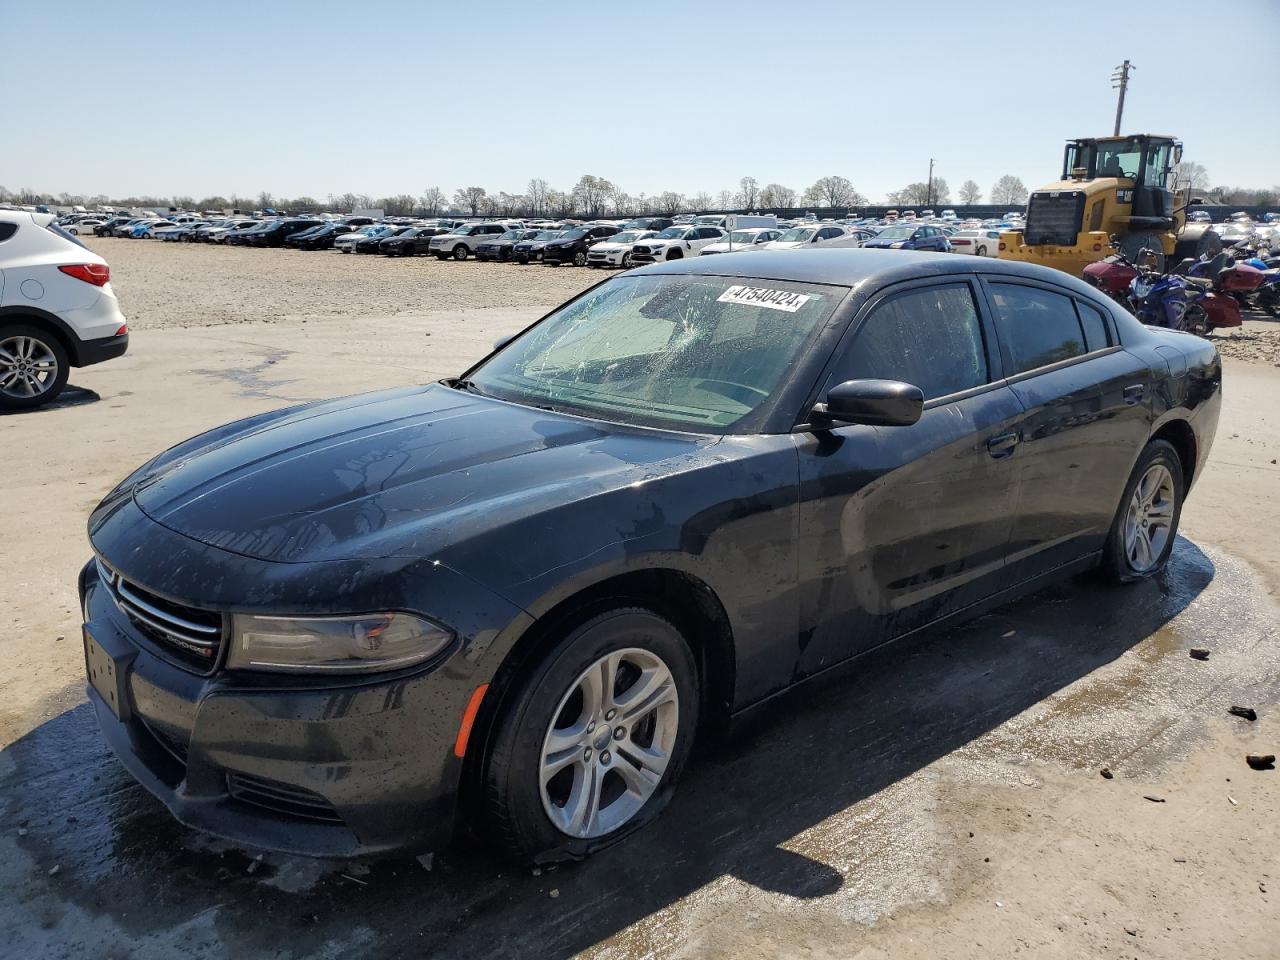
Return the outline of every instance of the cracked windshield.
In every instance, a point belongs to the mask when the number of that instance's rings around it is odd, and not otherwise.
[[[799,352],[847,292],[847,288],[790,282],[713,277],[653,276],[617,279],[580,298],[543,321],[473,374],[471,383],[484,393],[516,402],[632,423],[727,434],[767,403]]]

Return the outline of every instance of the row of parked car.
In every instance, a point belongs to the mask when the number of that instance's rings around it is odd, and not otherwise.
[[[139,239],[333,251],[392,256],[433,255],[439,259],[495,261],[621,268],[694,256],[756,250],[868,247],[996,255],[999,231],[1011,225],[1009,221],[959,223],[953,219],[821,220],[782,221],[771,215],[645,217],[628,220],[567,221],[525,220],[468,221],[444,218],[425,221],[404,219],[377,221],[370,217],[286,216],[273,215],[214,217],[184,214],[173,217],[118,217],[106,220],[85,217],[62,224],[70,232]]]

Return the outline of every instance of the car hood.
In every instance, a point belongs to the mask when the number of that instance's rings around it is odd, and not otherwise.
[[[912,242],[910,239],[890,239],[872,238],[864,241],[863,246],[869,248],[886,248],[896,244],[904,244]]]
[[[508,523],[663,474],[662,461],[691,462],[694,451],[713,439],[615,426],[503,402],[435,384],[338,399],[253,418],[184,443],[130,477],[109,499],[131,492],[136,505],[151,519],[194,540],[250,557],[277,562],[304,562],[395,557],[449,559],[449,548]]]

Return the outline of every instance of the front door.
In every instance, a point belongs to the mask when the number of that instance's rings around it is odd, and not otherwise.
[[[796,434],[800,477],[798,542],[800,641],[795,676],[805,676],[962,608],[999,590],[1005,583],[1006,552],[1019,489],[1019,451],[1013,426],[1024,410],[1000,376],[994,333],[975,282],[953,280],[898,285],[868,305],[853,325],[820,392],[849,379],[878,378],[912,382],[924,391],[927,406],[919,423],[899,427],[851,426]]]

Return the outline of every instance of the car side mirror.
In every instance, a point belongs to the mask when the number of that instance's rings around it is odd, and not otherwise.
[[[511,334],[497,339],[493,345],[493,351],[496,352],[503,348],[515,339],[516,334]]]
[[[924,399],[922,390],[917,386],[899,381],[876,379],[859,379],[842,382],[828,390],[825,401],[814,405],[810,420],[817,426],[823,427],[835,424],[861,424],[883,426],[907,426],[916,423],[922,415]]]

